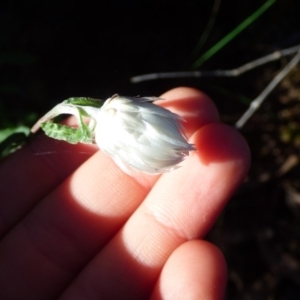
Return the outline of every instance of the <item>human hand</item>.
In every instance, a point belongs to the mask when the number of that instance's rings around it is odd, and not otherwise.
[[[79,144],[75,146],[48,138],[42,135],[36,137],[25,147],[4,160],[0,165],[0,271],[0,299],[59,299],[63,300],[108,299],[222,299],[226,282],[226,266],[223,256],[216,247],[202,239],[213,224],[229,198],[245,176],[249,163],[249,152],[246,144],[238,132],[226,125],[219,123],[216,108],[207,96],[191,88],[178,88],[163,94],[160,104],[183,116],[187,121],[184,125],[190,142],[195,144],[198,151],[192,152],[179,169],[159,176],[143,174],[132,178],[121,171],[110,158],[94,146]]]

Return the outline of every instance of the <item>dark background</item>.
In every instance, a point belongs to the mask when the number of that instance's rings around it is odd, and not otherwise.
[[[124,95],[158,96],[170,88],[184,85],[199,88],[211,96],[220,110],[224,122],[233,124],[247,107],[251,99],[255,98],[290,58],[285,58],[252,71],[238,78],[169,79],[135,84],[130,83],[130,77],[144,73],[191,70],[191,65],[197,58],[249,16],[265,2],[261,0],[222,0],[215,25],[201,51],[195,56],[193,50],[202,34],[209,19],[214,1],[148,1],[99,1],[93,4],[88,1],[77,4],[71,1],[6,0],[0,2],[0,129],[23,124],[31,126],[36,119],[62,100],[75,96],[87,96],[105,99],[116,93]],[[259,111],[242,130],[250,146],[253,159],[249,175],[207,238],[223,249],[229,266],[228,299],[297,299],[300,293],[299,194],[299,169],[298,156],[300,145],[299,105],[300,97],[300,72],[296,67],[267,99]],[[278,0],[269,10],[200,68],[205,70],[233,68],[276,50],[300,44],[299,0]]]
[[[15,113],[17,101],[21,110],[43,112],[51,107],[55,103],[71,96],[90,96],[105,99],[115,93],[127,95],[158,95],[167,89],[179,85],[186,85],[198,87],[209,93],[215,89],[209,85],[219,85],[219,80],[168,80],[136,85],[130,84],[129,77],[139,74],[164,71],[189,70],[193,61],[192,52],[210,17],[213,1],[116,1],[99,1],[95,4],[88,1],[80,4],[70,1],[30,1],[13,0],[0,2],[0,20],[1,56],[0,63],[1,103],[9,112],[12,106]],[[299,12],[295,7],[297,0],[282,0],[278,2],[238,37],[204,65],[203,69],[232,68],[277,49],[292,45],[299,41]],[[265,2],[261,0],[242,1],[228,0],[222,2],[214,29],[199,56],[234,28]],[[255,77],[252,73],[249,80],[244,75],[242,81],[229,79],[221,86],[237,94],[244,94],[251,99],[256,93],[254,81]],[[240,104],[222,96],[219,105],[230,107],[227,111]],[[239,90],[240,82],[245,83]]]

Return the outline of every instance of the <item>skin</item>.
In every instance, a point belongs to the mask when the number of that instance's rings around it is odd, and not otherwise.
[[[2,161],[0,165],[0,287],[0,299],[58,299],[62,300],[105,299],[223,299],[226,283],[226,263],[220,250],[203,239],[235,190],[243,180],[248,170],[250,157],[246,143],[236,130],[219,122],[217,111],[212,101],[204,94],[197,90],[189,88],[176,88],[160,96],[166,100],[157,103],[185,117],[186,134],[190,142],[195,144],[198,150],[192,153],[182,164],[181,168],[159,176],[137,173],[132,177],[122,172],[109,157],[92,145],[73,145],[47,138],[42,134],[35,136],[27,146]]]

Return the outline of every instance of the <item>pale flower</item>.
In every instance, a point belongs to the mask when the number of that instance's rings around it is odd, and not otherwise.
[[[96,120],[95,135],[95,141],[101,150],[110,155],[121,169],[130,174],[130,167],[151,174],[156,174],[166,172],[178,168],[178,164],[183,161],[185,157],[189,155],[189,151],[195,150],[194,146],[188,143],[183,131],[183,128],[180,122],[184,120],[180,116],[160,106],[153,104],[152,101],[159,98],[149,97],[136,98],[115,95],[109,98],[97,112],[90,115]]]
[[[59,140],[63,140],[73,144],[80,143],[96,143],[102,151],[106,153],[112,157],[119,167],[132,176],[134,169],[151,174],[156,174],[163,173],[178,168],[178,164],[183,161],[190,151],[195,150],[194,146],[188,142],[184,134],[181,122],[183,119],[178,115],[160,106],[151,103],[159,98],[151,97],[144,97],[138,98],[115,95],[105,101],[103,105],[101,101],[95,99],[83,97],[78,97],[70,98],[57,105],[45,115],[33,126],[32,131],[34,133],[41,127],[48,136]],[[78,128],[75,128],[51,122],[59,114],[71,114],[76,117],[78,124]],[[85,124],[86,117],[90,119],[89,125]]]

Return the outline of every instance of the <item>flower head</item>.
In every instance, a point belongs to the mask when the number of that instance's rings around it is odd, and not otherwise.
[[[195,150],[194,146],[188,143],[181,124],[182,118],[166,109],[152,103],[152,101],[159,98],[148,97],[136,98],[115,95],[107,100],[98,111],[96,117],[95,140],[100,149],[111,156],[119,166],[127,173],[131,167],[147,173],[154,174],[166,172],[178,167],[177,165],[189,155],[189,151]]]
[[[164,108],[154,104],[151,102],[160,98],[153,97],[146,97],[138,98],[115,95],[103,102],[100,100],[84,97],[76,97],[70,98],[57,105],[47,113],[33,126],[31,131],[34,133],[41,127],[48,136],[59,140],[63,140],[73,144],[82,143],[90,144],[96,142],[102,151],[110,155],[121,168],[127,173],[132,175],[132,168],[151,174],[156,174],[166,172],[178,168],[178,164],[188,155],[190,151],[195,150],[194,146],[188,143],[183,131],[181,123],[183,120],[179,115],[175,114]],[[52,119],[61,114],[72,114],[76,117],[78,124],[77,128],[71,127],[53,122]],[[88,125],[84,122],[84,117],[91,118]]]

